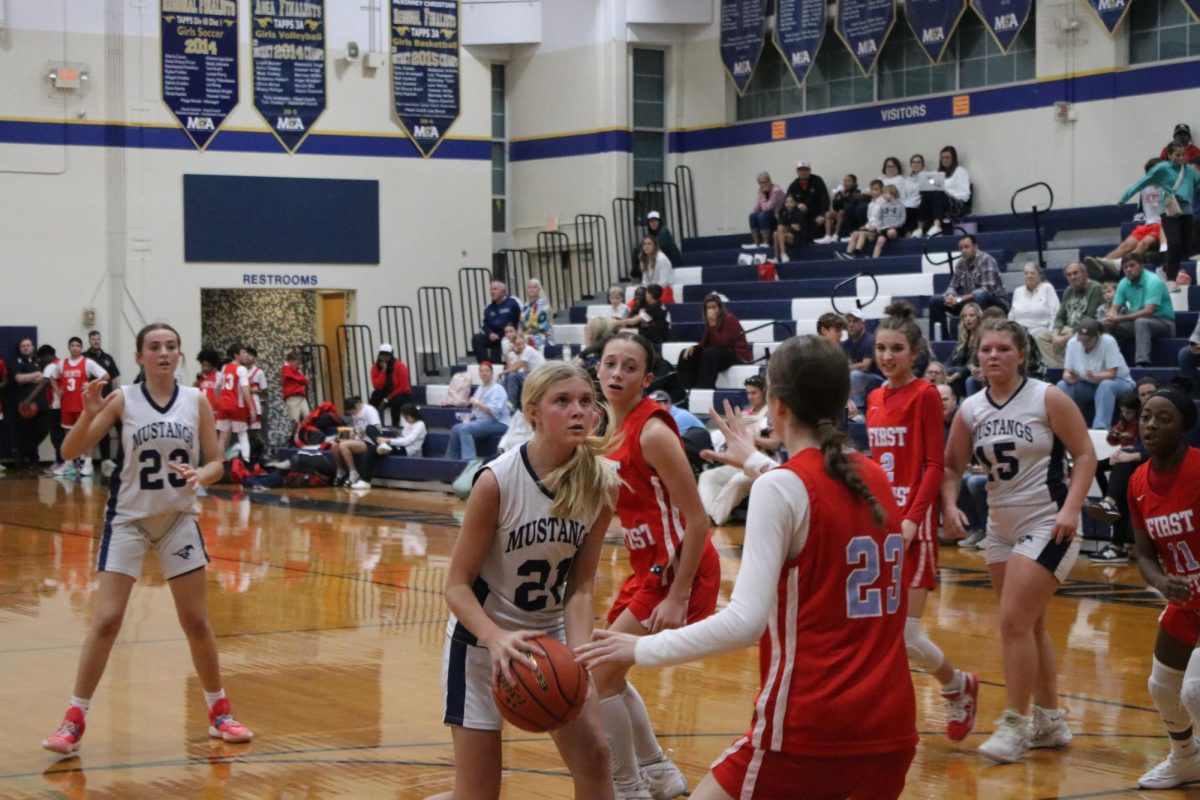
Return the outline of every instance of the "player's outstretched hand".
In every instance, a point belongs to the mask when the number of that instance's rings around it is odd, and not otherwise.
[[[701,456],[707,460],[718,462],[741,469],[746,461],[755,451],[754,437],[741,410],[733,407],[729,400],[724,400],[724,417],[715,413],[710,416],[716,427],[725,436],[726,448],[724,453],[716,453],[710,450],[701,451]]]
[[[1079,520],[1078,513],[1073,514],[1064,509],[1059,511],[1056,516],[1054,525],[1052,531],[1055,543],[1060,543],[1068,541],[1076,535]]]
[[[593,641],[578,646],[574,651],[578,661],[586,668],[592,669],[598,665],[609,663],[619,665],[634,665],[634,653],[636,642],[638,637],[630,634],[606,630],[593,631]]]
[[[524,653],[530,649],[522,644],[526,641],[544,635],[544,631],[520,630],[516,631],[500,630],[490,639],[481,641],[489,652],[492,662],[492,680],[495,684],[497,676],[502,676],[510,685],[515,684],[510,665],[511,660],[525,658]]]
[[[83,400],[84,410],[94,416],[101,412],[107,403],[111,401],[114,396],[102,397],[103,388],[109,381],[108,375],[87,382],[83,390]]]

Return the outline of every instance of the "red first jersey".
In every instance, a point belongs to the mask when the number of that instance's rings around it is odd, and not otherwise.
[[[826,473],[821,451],[807,448],[779,468],[793,471],[805,484],[809,501],[808,534],[802,551],[784,564],[777,587],[777,602],[760,643],[760,689],[749,735],[755,748],[801,755],[848,755],[893,752],[916,745],[915,700],[904,640],[907,592],[902,580],[903,542],[898,511],[882,468],[862,455],[849,455],[851,463],[888,514],[884,526],[875,523],[868,504]]]
[[[664,585],[670,581],[671,567],[676,563],[679,547],[685,532],[686,521],[673,502],[665,485],[643,456],[640,441],[644,427],[651,418],[659,418],[678,437],[678,429],[670,413],[655,401],[644,397],[622,423],[618,435],[618,445],[608,456],[617,462],[621,481],[617,511],[631,564],[636,575],[649,575],[656,566],[661,567]],[[711,568],[714,563],[719,571],[719,560],[710,540],[705,542],[706,551],[703,555],[699,569]]]
[[[1147,533],[1155,546],[1160,563],[1167,574],[1182,577],[1188,581],[1192,596],[1184,607],[1193,610],[1200,610],[1200,499],[1200,450],[1190,446],[1177,472],[1168,479],[1170,487],[1166,494],[1157,494],[1151,484],[1151,463],[1147,462],[1138,467],[1130,479],[1127,494],[1132,527]]]
[[[216,388],[219,377],[219,372],[215,370],[211,373],[200,373],[195,383],[195,387],[201,390],[206,396],[209,402],[211,408],[215,411],[217,407],[217,401]]]
[[[868,398],[866,417],[868,438],[872,459],[880,465],[891,485],[894,498],[903,515],[909,510],[917,494],[926,465],[927,455],[925,445],[928,430],[926,410],[931,406],[936,410],[938,439],[943,439],[941,401],[936,386],[918,378],[897,389],[891,389],[885,386],[872,391]],[[934,500],[933,513],[936,520],[937,504]]]

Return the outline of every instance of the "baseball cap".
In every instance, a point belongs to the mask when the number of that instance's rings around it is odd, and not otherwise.
[[[661,219],[661,214],[657,211],[650,211],[647,215],[647,220],[654,219]]]
[[[1085,338],[1094,339],[1100,337],[1100,324],[1096,319],[1090,318],[1085,318],[1080,320],[1076,327],[1075,331],[1080,337]]]
[[[649,395],[650,399],[661,404],[670,404],[670,396],[665,390],[656,390]]]
[[[802,159],[798,161],[796,167],[797,169],[806,168],[811,169],[811,162]]]
[[[392,344],[386,343],[382,343],[379,348],[379,352],[384,353],[392,354],[394,352]]]
[[[848,318],[852,317],[861,321],[865,319],[860,309],[852,308],[842,313],[843,316]]]
[[[1180,123],[1175,126],[1174,131],[1175,134],[1181,133],[1181,132],[1186,134],[1190,137],[1191,136],[1190,127],[1185,123]]]

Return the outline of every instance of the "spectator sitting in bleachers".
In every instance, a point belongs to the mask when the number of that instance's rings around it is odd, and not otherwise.
[[[999,267],[994,257],[978,248],[978,239],[973,234],[966,234],[958,242],[960,257],[955,265],[950,285],[943,296],[934,296],[930,302],[930,323],[933,327],[934,338],[939,339],[945,332],[948,312],[961,313],[961,309],[966,303],[975,302],[981,310],[995,306],[1007,311],[1009,307],[1009,296],[1001,280]]]
[[[1180,348],[1177,358],[1181,378],[1186,379],[1190,384],[1190,389],[1193,395],[1200,395],[1200,354],[1200,319],[1198,319],[1197,324],[1190,336],[1187,344]]]
[[[513,343],[518,336],[518,331],[516,325],[505,325],[503,336],[500,341],[501,353],[501,357],[502,361],[507,361],[508,355],[511,351]]]
[[[784,201],[784,206],[778,213],[778,224],[773,234],[776,259],[782,263],[790,261],[792,253],[796,253],[804,242],[804,232],[806,224],[804,213],[799,209],[796,198],[788,194]]]
[[[1008,318],[1022,325],[1032,339],[1049,331],[1060,308],[1060,300],[1052,285],[1044,279],[1043,273],[1036,263],[1029,262],[1024,265],[1023,272],[1024,283],[1012,293],[1012,304]]]
[[[736,363],[747,363],[753,360],[752,351],[739,320],[732,312],[727,311],[720,295],[714,292],[705,297],[703,306],[705,327],[701,339],[697,344],[685,349],[678,360],[677,369],[681,381],[686,389],[713,389],[720,373]]]
[[[833,312],[825,312],[817,319],[817,334],[840,346],[847,327],[845,318],[840,314]]]
[[[609,333],[613,326],[614,319],[606,317],[591,317],[585,325],[583,336],[583,346],[587,348],[604,338]],[[628,313],[629,309],[622,304],[622,308]]]
[[[1064,268],[1068,285],[1062,297],[1050,328],[1037,334],[1034,339],[1045,366],[1062,367],[1067,344],[1071,339],[1080,320],[1086,318],[1095,318],[1098,310],[1104,304],[1099,284],[1089,279],[1080,262],[1071,262]]]
[[[978,303],[968,302],[960,308],[957,342],[950,356],[945,362],[946,380],[960,400],[973,392],[968,391],[967,383],[969,379],[976,378],[977,365],[976,356],[983,313]]]
[[[1117,400],[1124,393],[1135,389],[1128,366],[1114,338],[1101,332],[1099,321],[1085,318],[1079,322],[1075,335],[1067,345],[1064,374],[1057,386],[1075,401],[1093,429],[1107,429],[1111,423]]]
[[[884,184],[882,191],[882,202],[880,206],[880,216],[879,235],[875,242],[873,257],[877,258],[881,256],[886,245],[890,242],[902,237],[907,223],[907,210],[900,198],[900,192],[894,184]]]
[[[548,299],[544,297],[544,291],[541,282],[534,277],[526,282],[526,303],[521,313],[520,326],[521,336],[539,350],[552,343],[552,320],[553,312]]]
[[[840,343],[848,358],[850,373],[850,397],[859,409],[865,407],[867,394],[884,384],[884,379],[875,362],[874,338],[867,328],[859,310],[851,309],[843,315],[846,321],[848,337]]]
[[[1117,283],[1109,281],[1100,284],[1100,290],[1102,301],[1101,305],[1096,310],[1095,318],[1103,325],[1106,321],[1108,317],[1114,310],[1118,313],[1123,313],[1127,310],[1123,307],[1114,309],[1113,303],[1116,295]]]
[[[710,519],[717,526],[724,525],[730,518],[735,508],[748,497],[754,479],[740,468],[724,463],[721,458],[724,440],[717,431],[721,442],[715,450],[707,450],[700,454],[707,460],[721,464],[701,473],[698,480],[698,489],[701,500]],[[752,430],[755,447],[776,462],[783,442],[771,436],[771,423],[767,413],[764,380],[758,376],[752,376],[744,382],[748,404],[740,417],[727,413],[726,424],[734,424],[738,419]]]
[[[1126,255],[1143,256],[1152,251],[1157,251],[1166,241],[1161,222],[1164,193],[1162,186],[1151,184],[1142,189],[1139,195],[1140,210],[1134,218],[1138,223],[1129,236],[1103,258],[1089,256],[1083,259],[1090,276],[1097,280],[1118,279],[1121,275],[1121,262]],[[1144,173],[1148,172],[1158,163],[1160,159],[1149,159],[1144,166]]]
[[[652,284],[658,284],[662,289],[661,302],[668,304],[675,303],[672,286],[673,280],[673,268],[669,260],[659,249],[653,237],[647,235],[643,240],[638,262],[641,286],[646,287]]]
[[[647,213],[646,224],[648,235],[654,238],[659,249],[668,259],[673,267],[678,267],[682,265],[682,254],[672,234],[662,221],[660,212],[655,210]]]
[[[400,427],[400,408],[412,399],[412,392],[408,368],[404,363],[395,357],[392,345],[384,342],[379,348],[377,359],[370,368],[370,378],[372,385],[372,392],[368,402],[381,413],[385,407],[389,409],[393,426]]]
[[[930,361],[921,377],[936,386],[949,385],[947,379],[946,368],[940,361]]]
[[[1158,276],[1145,270],[1141,262],[1135,257],[1129,256],[1122,262],[1125,275],[1120,282],[1104,323],[1107,331],[1117,338],[1135,338],[1135,365],[1140,367],[1151,366],[1151,345],[1153,339],[1175,336],[1175,314],[1167,286]]]
[[[518,337],[509,353],[502,377],[502,381],[506,391],[509,402],[514,409],[521,408],[521,393],[528,374],[545,362],[544,356],[535,348],[526,343],[524,337]]]
[[[671,415],[676,424],[685,449],[685,453],[694,473],[700,473],[706,465],[700,455],[703,450],[712,450],[713,444],[710,433],[702,421],[688,410],[674,404],[669,393],[664,390],[657,390],[650,393],[649,397],[664,407]]]
[[[830,211],[825,216],[825,236],[815,240],[814,244],[823,244],[836,243],[841,239],[849,237],[852,232],[865,223],[867,216],[867,206],[871,200],[870,196],[864,194],[858,186],[857,177],[853,174],[847,174],[843,179],[841,185],[835,189],[830,201]]]
[[[630,314],[630,307],[625,300],[625,293],[623,288],[619,286],[614,286],[609,289],[609,298],[611,306],[609,317],[612,319],[626,319]]]
[[[479,370],[481,384],[475,391],[470,402],[471,414],[468,421],[455,424],[451,430],[446,457],[453,460],[464,459],[469,461],[476,458],[476,439],[502,435],[507,429],[510,416],[507,396],[503,387],[493,379],[493,368],[491,363],[485,360],[480,363]]]
[[[634,303],[631,315],[625,319],[612,321],[611,328],[635,327],[638,333],[648,339],[655,347],[657,352],[661,352],[661,346],[669,338],[671,322],[670,315],[662,301],[663,289],[655,283],[645,287],[639,287],[635,290]]]
[[[1105,496],[1099,501],[1089,502],[1083,510],[1093,519],[1112,526],[1112,543],[1090,557],[1093,563],[1121,564],[1128,563],[1134,539],[1130,523],[1127,496],[1128,480],[1136,470],[1149,456],[1140,440],[1138,424],[1142,402],[1136,392],[1127,392],[1118,399],[1120,418],[1109,431],[1106,442],[1118,448],[1106,459],[1099,462],[1096,478]]]
[[[873,240],[878,232],[880,224],[880,210],[882,203],[882,182],[878,180],[873,180],[865,197],[865,217],[860,224],[854,226],[848,242],[845,251],[836,251],[835,255],[842,259],[851,259],[864,250],[868,239]]]
[[[382,439],[377,446],[377,455],[386,456],[397,450],[403,450],[403,454],[409,457],[419,457],[423,455],[423,446],[427,433],[426,425],[418,407],[411,403],[407,403],[401,409],[402,428],[399,436],[388,439]]]
[[[357,396],[346,397],[345,403],[346,410],[351,419],[353,430],[350,438],[343,439],[339,437],[334,443],[332,449],[336,470],[334,486],[345,485],[354,490],[370,489],[371,472],[369,462],[365,462],[361,477],[355,465],[355,456],[365,454],[369,448],[373,448],[377,445],[368,432],[375,433],[383,426],[378,410],[373,406],[365,403]]]
[[[749,216],[749,225],[751,230],[753,246],[769,246],[776,223],[776,213],[783,205],[785,194],[781,186],[772,182],[768,172],[760,172],[757,177],[758,189],[755,196],[755,201]]]
[[[1124,203],[1134,194],[1149,186],[1156,185],[1163,190],[1163,215],[1160,221],[1167,244],[1166,258],[1163,267],[1168,289],[1172,292],[1178,291],[1177,278],[1181,261],[1191,244],[1193,217],[1193,203],[1199,181],[1196,170],[1187,161],[1185,147],[1174,141],[1166,147],[1167,159],[1155,165],[1123,193],[1119,202]]]
[[[902,191],[902,199],[906,206],[909,231],[909,238],[918,238],[924,235],[919,226],[921,196],[919,175],[925,170],[925,161],[923,155],[915,154],[910,157],[910,172],[905,176]]]
[[[948,223],[962,214],[971,197],[970,177],[966,170],[959,164],[956,148],[952,146],[946,146],[939,152],[939,170],[945,177],[943,188],[929,187],[921,187],[921,199],[917,230],[931,237],[941,234],[943,223]]]
[[[810,161],[800,160],[797,164],[796,172],[797,176],[789,186],[786,193],[796,198],[799,209],[805,214],[806,224],[803,241],[809,242],[821,235],[825,227],[827,215],[830,209],[830,197],[825,183],[821,177],[812,173]]]
[[[493,281],[490,286],[491,303],[484,308],[481,328],[472,336],[472,349],[474,356],[479,363],[487,360],[499,362],[502,358],[500,341],[507,325],[519,327],[522,309],[520,303],[508,294],[506,285],[499,281]]]
[[[916,227],[920,201],[918,188],[915,181],[911,181],[903,175],[901,163],[896,157],[887,157],[883,163],[881,175],[877,177],[884,186],[892,186],[896,189],[897,197],[904,209],[903,221],[899,230],[899,234],[907,234]]]

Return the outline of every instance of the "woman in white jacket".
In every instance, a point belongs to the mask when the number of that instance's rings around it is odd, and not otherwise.
[[[941,224],[949,216],[959,216],[971,197],[970,177],[966,169],[959,165],[956,149],[952,146],[946,146],[939,153],[939,169],[945,176],[944,191],[922,191],[919,215],[918,231],[932,237],[941,233]]]
[[[1013,291],[1012,298],[1012,305],[1008,318],[1022,325],[1032,338],[1051,328],[1060,306],[1060,300],[1054,288],[1044,277],[1037,264],[1030,262],[1024,265],[1024,285]]]
[[[405,455],[411,457],[419,457],[423,455],[423,446],[427,432],[425,423],[418,407],[411,403],[407,403],[401,409],[402,428],[400,436],[379,443],[377,449],[378,455],[387,455],[398,449],[403,449]]]

